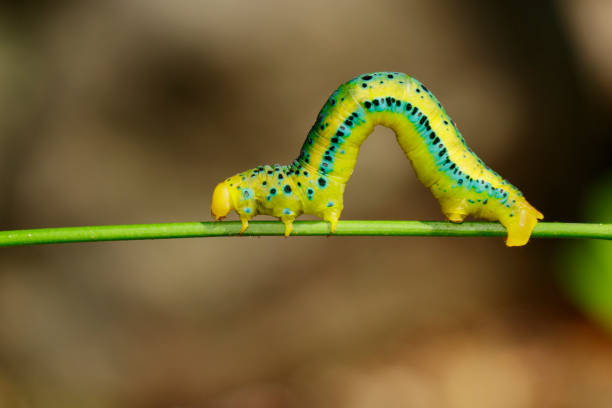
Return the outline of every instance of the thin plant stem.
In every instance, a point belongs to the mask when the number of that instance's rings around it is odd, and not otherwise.
[[[196,222],[69,227],[4,231],[0,231],[0,246],[11,246],[62,243],[132,240],[180,238],[240,236],[240,221],[226,221],[224,222]],[[499,223],[485,222],[467,222],[460,224],[432,221],[340,221],[333,236],[410,236],[465,237],[501,237],[506,235],[506,231]],[[534,230],[532,238],[612,239],[612,224],[565,223],[555,222],[540,222]],[[243,236],[281,236],[284,232],[284,225],[277,221],[252,221]],[[321,236],[330,235],[328,222],[320,221],[295,221],[292,236]]]

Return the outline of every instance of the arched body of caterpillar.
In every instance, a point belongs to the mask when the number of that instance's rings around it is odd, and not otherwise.
[[[361,144],[378,124],[394,129],[399,144],[412,164],[418,178],[439,201],[443,213],[451,222],[461,222],[469,215],[484,219],[502,222],[507,231],[506,245],[517,246],[526,244],[537,221],[544,216],[528,203],[520,191],[489,168],[469,148],[455,125],[433,94],[422,84],[408,75],[395,72],[378,72],[361,75],[341,85],[327,100],[306,138],[298,158],[290,165],[261,166],[235,175],[218,184],[213,193],[211,212],[217,221],[235,209],[242,222],[242,233],[248,226],[248,221],[258,213],[279,217],[285,225],[285,235],[290,235],[295,218],[304,213],[318,216],[329,222],[333,234],[343,209],[343,195],[345,186],[353,171]]]

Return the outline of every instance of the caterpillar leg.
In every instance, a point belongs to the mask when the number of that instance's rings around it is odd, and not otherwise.
[[[507,231],[506,246],[510,247],[513,246],[524,246],[528,241],[535,226],[536,226],[539,219],[543,219],[543,215],[529,204],[528,203],[525,207],[521,208],[516,217],[503,217],[500,221]]]
[[[451,212],[449,213],[444,213],[444,214],[448,220],[454,223],[462,223],[465,219],[467,216],[467,214],[464,214],[456,212]]]
[[[446,218],[450,221],[454,223],[461,223],[464,221],[468,214],[464,200],[456,200],[452,199],[450,200],[446,199],[446,200],[440,202],[442,211]]]
[[[290,217],[283,216],[281,219],[285,226],[285,231],[284,233],[285,237],[289,237],[292,231],[293,225],[293,223],[295,219],[294,217]]]
[[[335,232],[339,219],[339,214],[336,212],[326,212],[323,217],[324,221],[326,221],[330,223],[330,232],[333,234]]]
[[[241,215],[240,218],[242,224],[240,232],[240,234],[242,234],[247,230],[249,221],[249,218],[246,217]]]

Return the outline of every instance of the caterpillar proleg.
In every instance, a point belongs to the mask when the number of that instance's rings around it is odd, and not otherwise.
[[[433,194],[439,202],[444,215],[452,222],[462,222],[469,215],[502,223],[507,231],[506,246],[520,246],[526,244],[537,221],[544,216],[528,203],[520,191],[487,166],[468,146],[456,126],[435,97],[423,84],[406,74],[395,72],[377,72],[358,76],[343,84],[331,95],[321,110],[303,145],[298,158],[289,165],[260,166],[235,175],[218,184],[213,193],[211,212],[217,221],[234,209],[242,221],[242,233],[248,226],[248,221],[258,213],[279,217],[285,225],[285,236],[291,233],[293,221],[301,214],[312,214],[330,222],[330,232],[334,232],[344,206],[343,197],[345,186],[353,171],[361,144],[378,124],[394,129],[399,144],[412,164],[418,178]]]

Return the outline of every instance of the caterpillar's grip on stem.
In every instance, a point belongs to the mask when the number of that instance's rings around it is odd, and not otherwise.
[[[330,223],[330,232],[334,232],[343,208],[343,195],[345,186],[352,174],[360,147],[376,125],[384,125],[394,130],[399,144],[412,164],[418,178],[438,199],[443,213],[451,222],[462,222],[468,215],[500,222],[506,228],[508,235],[506,242],[507,246],[521,246],[527,243],[534,227],[543,215],[528,203],[520,191],[489,168],[469,148],[455,125],[432,93],[418,81],[405,74],[394,72],[378,72],[359,76],[340,86],[330,97],[321,110],[303,145],[299,157],[290,165],[261,166],[235,175],[220,183],[214,190],[211,209],[214,219],[222,219],[233,209],[240,215],[243,233],[250,219],[259,213],[279,217],[285,225],[285,235],[289,235],[295,218],[303,213],[317,215]]]

